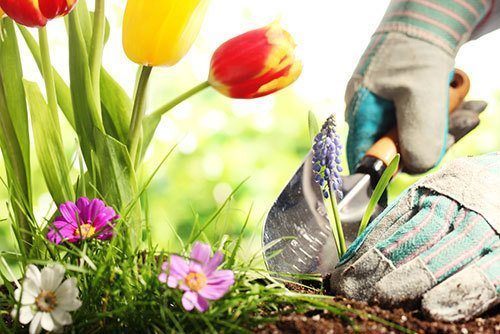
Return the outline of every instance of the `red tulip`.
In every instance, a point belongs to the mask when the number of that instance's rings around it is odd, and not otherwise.
[[[77,0],[0,0],[0,6],[8,17],[20,24],[29,27],[42,27],[46,25],[48,21],[57,17],[66,15],[71,11],[76,4]]]
[[[268,95],[286,87],[295,81],[300,75],[302,68],[301,62],[295,58],[295,43],[290,34],[276,22],[263,28],[247,32],[228,41],[221,45],[215,52],[212,59],[209,80],[210,85],[227,97],[247,99]]]

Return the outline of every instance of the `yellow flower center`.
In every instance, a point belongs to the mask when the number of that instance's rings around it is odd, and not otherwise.
[[[95,227],[90,224],[80,224],[76,230],[75,229],[74,235],[83,238],[81,239],[85,239],[93,236],[95,233],[96,232]]]
[[[51,291],[42,291],[35,299],[35,303],[38,309],[42,312],[52,312],[57,306],[57,298],[55,292]]]
[[[207,282],[207,277],[202,273],[198,273],[192,272],[187,275],[185,279],[185,283],[192,291],[197,292],[204,288],[206,286]]]

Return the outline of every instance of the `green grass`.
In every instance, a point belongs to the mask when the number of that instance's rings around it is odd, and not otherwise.
[[[235,285],[223,299],[213,302],[206,313],[186,312],[180,303],[182,292],[168,287],[157,280],[162,262],[170,255],[158,249],[152,241],[151,233],[146,233],[145,249],[130,249],[128,239],[121,232],[126,225],[122,223],[117,226],[117,236],[109,242],[92,240],[75,245],[56,246],[46,241],[42,228],[33,236],[39,252],[28,257],[16,252],[0,252],[0,271],[4,281],[13,281],[11,276],[18,272],[17,264],[33,263],[41,266],[56,261],[61,263],[67,268],[67,276],[77,277],[82,307],[73,314],[74,325],[66,329],[71,332],[99,333],[128,332],[155,333],[247,333],[259,326],[276,321],[278,316],[293,312],[305,312],[314,309],[326,310],[344,319],[347,324],[354,322],[345,313],[359,312],[333,303],[328,297],[315,294],[300,294],[288,290],[282,281],[270,277],[267,271],[263,270],[261,252],[255,253],[243,261],[238,254],[247,252],[241,246],[243,232],[236,237],[224,235],[211,243],[214,250],[221,250],[225,255],[224,267],[235,271]],[[183,255],[187,255],[194,240],[208,241],[204,231],[208,226],[217,222],[229,207],[234,197],[233,193],[208,221],[193,224],[190,243],[185,243]],[[0,313],[3,319],[0,323],[0,333],[16,333],[20,325],[6,320],[15,302],[13,298],[14,284],[6,284],[8,293],[0,293]],[[401,327],[370,315],[363,314],[373,320],[404,331]],[[244,229],[249,221],[249,213],[247,219],[239,224]]]

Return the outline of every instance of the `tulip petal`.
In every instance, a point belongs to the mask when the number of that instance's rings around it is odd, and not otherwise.
[[[20,24],[29,27],[41,27],[45,26],[47,22],[47,18],[42,14],[39,7],[38,0],[0,0],[0,6],[5,13],[7,15],[15,21]]]

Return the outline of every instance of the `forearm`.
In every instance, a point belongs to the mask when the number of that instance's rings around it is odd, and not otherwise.
[[[470,39],[475,39],[481,37],[481,36],[500,28],[500,0],[493,0],[493,4],[490,11],[480,23],[473,32]]]
[[[425,0],[392,0],[382,22],[377,30],[377,33],[396,32],[401,32],[416,38],[424,40],[438,46],[453,56],[460,46],[464,43],[470,40],[471,36],[478,26],[482,25],[484,21],[492,12],[496,7],[493,0],[441,0],[437,1]]]

